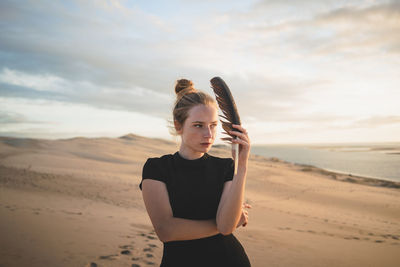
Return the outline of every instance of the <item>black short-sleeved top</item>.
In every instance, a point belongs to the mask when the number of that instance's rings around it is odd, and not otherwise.
[[[197,220],[202,220],[215,219],[224,183],[233,179],[234,165],[232,158],[221,158],[212,156],[206,153],[200,159],[190,160],[185,159],[177,152],[174,154],[170,154],[157,158],[149,158],[144,165],[142,175],[142,181],[139,186],[142,190],[142,183],[144,179],[151,179],[160,181],[165,183],[167,188],[170,203],[174,217]],[[226,236],[219,234],[213,236],[194,240],[165,242],[161,267],[172,266],[176,267],[185,266],[206,266],[211,267],[216,266],[220,267],[229,266],[250,266],[248,258],[243,248],[238,240],[231,234]]]

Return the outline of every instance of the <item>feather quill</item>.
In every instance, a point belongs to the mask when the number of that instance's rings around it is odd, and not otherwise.
[[[241,132],[237,129],[232,127],[232,124],[240,125],[241,123],[239,114],[233,97],[229,88],[221,77],[215,77],[210,80],[211,86],[215,94],[217,102],[221,111],[222,111],[223,115],[220,115],[220,118],[222,124],[222,128],[226,131],[223,133],[229,135],[230,137],[221,138],[222,140],[227,141],[232,144],[232,155],[234,159],[235,163],[234,173],[237,174],[237,162],[239,150],[238,144],[234,144],[230,141],[237,138],[236,136],[229,133],[229,131],[236,131]]]

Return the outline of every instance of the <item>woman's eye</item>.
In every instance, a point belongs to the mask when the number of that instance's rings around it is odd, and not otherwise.
[[[203,127],[204,126],[200,124],[196,124],[196,125],[193,126],[199,128]],[[218,125],[213,125],[215,124],[211,125],[210,124],[210,128],[214,128]]]

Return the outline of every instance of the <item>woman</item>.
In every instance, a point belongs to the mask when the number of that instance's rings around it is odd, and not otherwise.
[[[218,121],[218,108],[214,99],[210,96],[195,89],[192,82],[185,79],[177,80],[175,88],[177,96],[173,111],[174,127],[176,134],[181,135],[181,144],[178,152],[157,158],[149,158],[143,167],[142,180],[140,186],[146,208],[157,235],[164,245],[161,267],[200,266],[214,267],[250,266],[249,260],[242,246],[232,233],[237,227],[246,226],[248,219],[248,214],[246,210],[251,205],[243,204],[244,192],[250,146],[249,138],[245,129],[238,125],[232,125],[242,133],[233,130],[232,134],[238,137],[231,142],[239,144],[238,172],[234,176],[234,161],[230,158],[219,158],[207,154],[215,140]]]

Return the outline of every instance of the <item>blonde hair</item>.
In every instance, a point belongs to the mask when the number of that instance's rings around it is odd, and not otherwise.
[[[178,79],[175,86],[176,99],[173,110],[173,126],[170,126],[170,133],[175,136],[179,135],[178,134],[175,127],[175,120],[182,128],[188,116],[189,110],[195,106],[203,104],[203,105],[207,105],[214,106],[218,108],[217,104],[214,98],[207,94],[194,88],[194,85],[192,81],[185,79]]]

